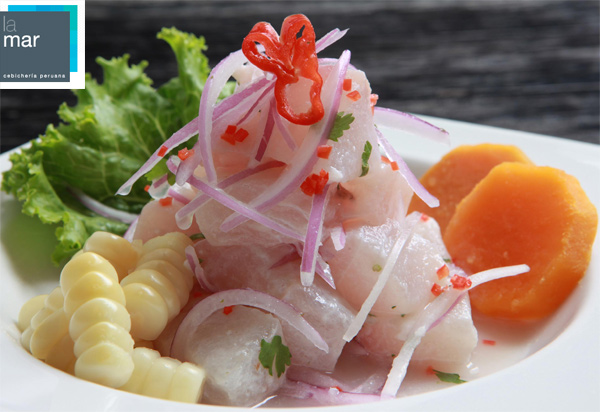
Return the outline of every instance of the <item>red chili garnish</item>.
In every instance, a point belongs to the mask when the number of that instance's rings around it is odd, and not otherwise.
[[[168,149],[167,147],[163,145],[159,150],[157,154],[160,157],[165,157],[163,156],[167,153]]]
[[[342,85],[344,91],[350,91],[352,87],[352,80],[350,79],[344,79],[343,83],[343,87]]]
[[[370,97],[370,103],[372,114],[374,114],[374,109],[379,97],[377,94],[371,94]]]
[[[361,97],[360,93],[356,90],[354,90],[346,95],[347,97],[353,101],[356,101],[360,99]]]
[[[144,188],[144,189],[147,193],[149,191],[151,186],[150,185],[146,185]]]
[[[448,266],[444,264],[444,265],[439,268],[436,272],[438,279],[440,279],[440,280],[448,276],[449,274],[449,270]]]
[[[159,204],[164,207],[166,206],[170,206],[172,204],[173,198],[169,197],[164,197],[166,198],[162,198],[159,200]]]
[[[437,297],[438,296],[442,293],[444,292],[445,288],[443,288],[438,284],[436,283],[432,286],[431,290],[432,294]]]
[[[391,163],[390,159],[383,155],[381,157],[382,162],[387,164],[391,164]]]
[[[398,166],[397,162],[393,161],[395,162],[391,162],[391,167],[393,171],[397,171],[399,170],[399,166]]]
[[[424,213],[421,213],[420,220],[424,222],[427,222],[430,218],[429,216]]]
[[[340,392],[345,392],[338,386],[333,386],[330,388],[338,390]]]
[[[242,48],[243,53],[250,62],[262,70],[270,72],[276,75],[276,80],[274,93],[276,100],[278,113],[292,123],[303,125],[311,125],[322,119],[324,115],[324,108],[320,97],[323,81],[318,71],[318,60],[315,45],[316,38],[314,29],[308,18],[301,14],[295,14],[287,17],[283,22],[280,36],[269,23],[263,22],[257,23],[243,41]],[[286,93],[287,86],[296,83],[302,78],[310,81],[311,85],[309,94],[311,106],[305,113],[295,113],[290,106]],[[257,43],[264,47],[264,53],[258,52]]]
[[[329,176],[327,172],[322,169],[318,175],[314,173],[307,177],[300,187],[301,189],[306,195],[311,196],[315,194],[321,194],[324,188],[328,181]]]
[[[223,308],[223,312],[225,315],[229,315],[233,310],[233,306],[227,306]]]
[[[194,154],[194,149],[187,150],[189,149],[186,148],[182,148],[178,153],[178,157],[183,161],[184,161],[188,158]]]
[[[328,159],[330,154],[332,150],[332,146],[326,145],[322,145],[317,147],[317,157],[325,159]]]
[[[467,289],[472,286],[472,281],[466,277],[461,276],[457,275],[453,275],[450,281],[451,282],[454,289],[461,290]]]
[[[431,365],[429,365],[426,369],[426,374],[431,375],[435,375],[435,371]]]
[[[242,128],[238,129],[235,125],[228,125],[227,129],[221,136],[221,138],[232,145],[234,145],[238,142],[242,142],[248,137],[249,133],[248,131]]]
[[[483,344],[492,346],[496,345],[496,341],[494,340],[483,339],[482,342]]]

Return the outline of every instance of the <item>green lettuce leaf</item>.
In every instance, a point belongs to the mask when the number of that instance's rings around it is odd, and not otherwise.
[[[204,52],[206,48],[204,39],[172,28],[165,28],[157,35],[172,47],[178,63],[178,75],[157,89],[152,87],[152,80],[143,72],[149,63],[130,64],[128,55],[108,60],[100,58],[96,60],[103,70],[103,83],[99,83],[88,74],[86,78],[86,88],[73,91],[77,98],[76,106],[61,105],[58,111],[60,122],[58,126],[49,125],[43,135],[31,142],[31,146],[11,155],[12,168],[3,174],[1,189],[23,202],[23,213],[37,217],[44,223],[57,225],[56,234],[59,242],[52,256],[53,262],[58,265],[81,248],[86,240],[94,231],[103,230],[122,235],[127,228],[125,224],[99,216],[83,207],[69,192],[70,187],[78,189],[111,207],[132,213],[139,213],[150,198],[143,188],[147,182],[138,181],[128,196],[113,196],[117,190],[171,134],[197,116],[202,90],[210,69]],[[226,92],[233,91],[230,85]]]

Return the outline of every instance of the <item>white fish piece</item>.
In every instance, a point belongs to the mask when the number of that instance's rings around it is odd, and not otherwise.
[[[283,258],[290,256],[294,259],[295,249],[290,245],[268,248],[257,245],[220,247],[211,245],[207,240],[196,243],[196,247],[208,280],[219,289],[248,288],[264,292],[289,303],[302,313],[305,319],[318,331],[329,346],[329,351],[326,353],[315,348],[313,344],[295,330],[284,323],[283,327],[292,355],[292,363],[296,365],[308,366],[321,370],[332,371],[345,344],[342,338],[344,332],[356,313],[343,298],[320,279],[316,279],[312,286],[306,288],[301,285],[299,275],[300,257],[280,265],[276,265]]]
[[[223,311],[216,312],[203,322],[189,338],[192,342],[186,345],[187,349],[183,355],[183,360],[201,365],[205,369],[207,377],[202,402],[221,405],[236,406],[251,406],[262,401],[276,391],[285,381],[285,371],[279,378],[273,366],[272,376],[259,360],[262,339],[270,343],[274,336],[282,336],[283,345],[287,345],[279,319],[257,309],[240,306],[235,306],[230,314],[225,315]]]
[[[412,360],[424,360],[431,361],[433,366],[437,363],[445,364],[452,363],[464,365],[470,360],[471,354],[477,345],[478,335],[472,320],[468,294],[465,294],[461,299],[438,324],[428,331],[415,351]],[[404,316],[395,316],[369,317],[357,337],[358,341],[370,352],[387,356],[397,355],[409,333],[419,313],[414,313]]]
[[[424,307],[432,297],[431,288],[437,280],[437,270],[444,265],[445,249],[440,249],[439,245],[425,237],[429,234],[422,222],[417,224],[412,235],[404,247],[397,260],[391,277],[371,310],[371,314],[385,316],[411,313]],[[402,224],[397,221],[389,219],[381,226],[363,226],[347,231],[345,247],[328,261],[338,291],[355,309],[359,309],[373,287],[402,228]]]

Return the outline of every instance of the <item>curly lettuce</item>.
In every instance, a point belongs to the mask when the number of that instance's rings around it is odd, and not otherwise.
[[[203,52],[207,49],[203,38],[171,28],[165,28],[156,36],[168,43],[173,50],[178,64],[178,75],[157,89],[152,87],[152,80],[143,72],[149,63],[130,64],[128,55],[107,60],[102,58],[96,60],[103,70],[103,84],[99,83],[87,73],[85,89],[73,91],[77,98],[77,104],[71,107],[63,103],[58,110],[59,126],[49,125],[44,134],[32,141],[30,146],[11,155],[12,168],[3,174],[1,189],[23,202],[22,213],[37,217],[44,223],[57,225],[56,234],[58,242],[51,259],[57,265],[77,252],[93,232],[101,230],[123,235],[127,228],[126,224],[100,216],[85,208],[70,193],[70,188],[77,188],[93,198],[113,208],[137,214],[150,199],[144,190],[145,182],[137,182],[128,196],[114,196],[117,190],[167,138],[197,115],[202,90],[210,70],[207,59]]]

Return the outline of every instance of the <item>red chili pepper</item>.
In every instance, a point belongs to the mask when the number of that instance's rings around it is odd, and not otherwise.
[[[391,164],[391,163],[390,159],[383,155],[381,157],[382,162],[387,164]]]
[[[183,161],[185,160],[194,154],[194,149],[187,150],[189,149],[185,148],[182,148],[178,153],[178,157]]]
[[[424,222],[427,222],[430,218],[427,214],[423,213],[421,213],[420,220]]]
[[[392,162],[391,163],[391,167],[393,171],[398,171],[399,169],[399,167],[396,161]]]
[[[144,188],[144,189],[147,193],[150,189],[150,185],[146,185]]]
[[[227,306],[223,308],[223,312],[225,315],[229,315],[233,310],[233,306]]]
[[[159,157],[165,157],[163,156],[167,153],[168,149],[167,147],[163,145],[159,150],[157,154],[158,154]]]
[[[350,79],[344,79],[343,84],[343,90],[346,91],[350,91],[352,87],[352,80]]]
[[[313,174],[307,177],[300,187],[301,189],[306,195],[311,196],[315,194],[321,194],[324,188],[328,181],[329,176],[327,172],[322,169],[319,174]]]
[[[444,264],[444,265],[439,268],[436,272],[438,279],[440,279],[440,280],[448,276],[449,274],[449,270],[448,266]]]
[[[356,90],[354,90],[346,95],[350,100],[355,101],[359,100],[361,97],[360,93]]]
[[[371,94],[370,97],[370,103],[372,114],[374,114],[374,109],[379,97],[377,94]]]
[[[443,288],[438,284],[436,283],[432,286],[431,290],[432,294],[437,297],[438,296],[442,293],[444,292],[445,288]]]
[[[483,344],[493,346],[496,344],[496,341],[492,340],[484,339],[482,340]]]
[[[324,108],[320,96],[323,81],[318,71],[318,62],[315,45],[316,38],[314,29],[308,18],[301,14],[287,16],[282,25],[280,36],[269,23],[263,22],[257,23],[243,41],[242,50],[250,62],[262,70],[276,74],[275,93],[278,113],[292,123],[303,125],[311,125],[322,119],[324,115]],[[311,106],[306,113],[295,113],[289,103],[286,93],[287,86],[296,83],[301,79],[306,79],[310,81],[311,85],[309,94]],[[265,50],[264,54],[258,51],[257,43],[262,45]]]
[[[173,198],[169,197],[164,197],[166,198],[162,198],[159,200],[159,204],[164,207],[166,206],[170,206],[172,204]]]
[[[242,142],[248,137],[249,133],[248,131],[242,128],[238,129],[235,125],[228,125],[227,129],[221,136],[221,138],[232,145],[234,145],[238,142]]]
[[[461,276],[457,275],[454,275],[450,280],[454,288],[458,290],[462,290],[470,288],[472,284],[472,281],[466,277]]]
[[[317,146],[317,157],[325,159],[328,159],[330,154],[332,150],[332,146],[327,145]]]

